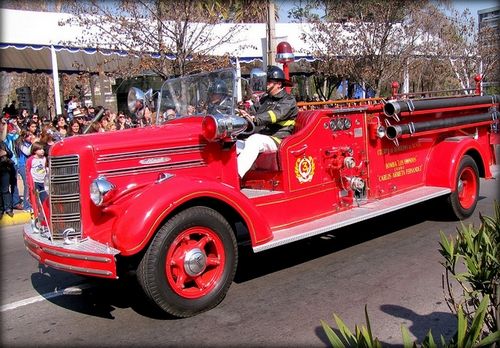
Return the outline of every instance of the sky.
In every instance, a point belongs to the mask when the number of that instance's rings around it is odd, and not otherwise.
[[[461,0],[456,0],[451,2],[457,11],[463,12],[467,7],[473,16],[474,15],[477,20],[477,12],[480,10],[500,5],[500,0],[467,0],[469,1]],[[279,16],[280,17],[279,22],[288,22],[289,20],[287,16],[289,9],[293,7],[295,3],[299,3],[299,0],[275,0],[275,3],[279,5],[280,9]]]
[[[471,14],[478,16],[477,15],[477,11],[496,6],[500,6],[500,1],[496,0],[471,0],[467,1],[463,0],[456,0],[458,1],[453,1],[453,3],[455,7],[458,11],[463,11],[467,8],[470,10]]]

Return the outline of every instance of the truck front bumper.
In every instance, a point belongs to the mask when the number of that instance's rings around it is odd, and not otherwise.
[[[80,240],[73,240],[68,243],[67,241],[51,240],[50,233],[41,233],[30,224],[25,224],[23,234],[24,242],[28,251],[37,261],[51,267],[67,272],[103,278],[109,278],[114,279],[118,278],[117,273],[115,255],[119,254],[119,250],[113,248],[88,238]]]

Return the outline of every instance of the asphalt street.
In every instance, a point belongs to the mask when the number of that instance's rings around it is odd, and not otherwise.
[[[1,250],[1,343],[3,347],[22,346],[126,346],[287,347],[328,347],[329,343],[320,324],[321,318],[335,327],[331,314],[336,313],[353,329],[355,324],[364,324],[364,308],[366,304],[374,334],[387,346],[401,346],[400,326],[405,325],[415,339],[422,340],[430,328],[437,338],[442,333],[446,338],[453,335],[456,322],[445,304],[441,283],[443,269],[439,252],[439,231],[452,236],[461,222],[444,219],[441,204],[424,203],[331,233],[256,254],[243,250],[236,278],[223,302],[215,309],[192,318],[172,319],[148,305],[133,278],[116,281],[97,281],[39,266],[23,247],[21,225],[4,226],[0,234]],[[497,180],[481,181],[481,196],[475,214],[463,223],[479,225],[479,213],[493,216],[493,200],[499,198]]]

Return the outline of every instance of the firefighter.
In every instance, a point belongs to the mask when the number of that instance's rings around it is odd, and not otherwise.
[[[229,94],[226,82],[220,79],[216,79],[213,83],[208,90],[208,96],[207,113],[212,115],[219,114],[230,114],[233,106],[232,103],[232,98]]]
[[[265,152],[276,152],[283,138],[291,134],[293,130],[298,112],[295,98],[284,90],[284,87],[290,87],[294,84],[286,78],[283,70],[276,66],[269,66],[267,72],[266,93],[260,100],[260,105],[255,115],[251,115],[247,112],[243,110],[239,111],[240,115],[250,119],[257,127],[261,127],[260,131],[252,135],[245,140],[237,140],[238,166],[238,172],[241,179],[251,167],[260,153]]]

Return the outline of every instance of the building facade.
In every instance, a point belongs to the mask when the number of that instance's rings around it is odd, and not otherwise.
[[[478,11],[478,23],[480,50],[482,57],[482,64],[486,66],[483,86],[487,93],[497,93],[500,88],[500,83],[499,79],[500,71],[499,55],[500,37],[500,6],[495,6]]]

